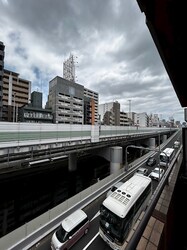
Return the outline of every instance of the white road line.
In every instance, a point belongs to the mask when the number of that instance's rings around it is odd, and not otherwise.
[[[99,231],[92,239],[83,249],[84,250],[86,250],[89,246],[99,234]]]
[[[99,231],[92,239],[83,249],[84,250],[86,250],[88,247],[94,240],[99,234]],[[90,221],[92,221],[97,217],[100,215],[100,211],[98,211],[95,215]]]
[[[95,215],[90,221],[94,220],[94,219],[100,215],[100,211],[98,211]]]

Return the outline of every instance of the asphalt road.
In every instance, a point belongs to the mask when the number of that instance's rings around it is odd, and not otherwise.
[[[89,234],[84,235],[71,249],[72,250],[87,250],[85,249],[92,250],[97,250],[95,249],[104,250],[111,250],[111,249],[101,238],[99,234],[99,211],[100,205],[105,198],[106,197],[106,193],[103,195],[83,209],[86,213],[91,223],[90,224],[90,229],[88,233]],[[28,250],[51,250],[50,245],[51,240],[52,236],[53,233],[51,233],[40,242]],[[153,189],[154,191],[157,185],[158,185],[158,181],[153,180]],[[154,167],[148,167],[150,172]]]

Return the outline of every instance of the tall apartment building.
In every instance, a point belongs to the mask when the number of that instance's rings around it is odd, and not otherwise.
[[[49,86],[48,105],[47,107],[51,109],[53,114],[55,124],[56,123],[77,124],[83,124],[84,118],[84,86],[65,79],[61,77],[57,76],[49,82]]]
[[[160,123],[159,116],[158,114],[151,114],[149,117],[149,126],[152,127],[154,127],[152,126],[158,127]]]
[[[3,79],[4,63],[4,53],[5,47],[3,43],[3,42],[0,41],[0,122],[2,119],[2,115],[3,99]]]
[[[135,113],[134,117],[134,121],[135,125],[143,127],[149,127],[149,118],[146,112],[142,112],[144,113]]]
[[[116,102],[113,102],[102,104],[99,105],[99,115],[101,124],[110,125],[120,126],[120,103]]]
[[[46,107],[52,110],[53,115],[55,124],[56,123],[79,124],[88,124],[92,125],[97,124],[98,108],[98,94],[95,92],[88,89],[84,88],[84,86],[68,80],[58,76],[57,76],[49,82],[49,90],[48,101]]]
[[[120,126],[128,126],[129,124],[129,120],[128,116],[126,112],[121,111],[120,114]]]
[[[135,114],[137,113],[133,112],[127,112],[127,114],[129,121],[129,125],[132,126],[135,124],[134,118],[135,120]]]
[[[31,94],[31,101],[32,107],[41,108],[42,108],[42,93],[37,91],[33,91]]]
[[[98,124],[98,93],[95,92],[89,89],[85,88],[84,89],[84,124],[89,124],[94,125]]]
[[[2,100],[3,104],[2,109],[2,121],[5,121],[14,122],[18,121],[18,112],[19,108],[26,104],[28,104],[30,100],[31,87],[31,83],[30,81],[19,78],[19,74],[15,72],[4,69],[3,80],[3,95]]]

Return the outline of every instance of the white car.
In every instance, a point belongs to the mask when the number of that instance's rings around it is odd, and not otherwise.
[[[161,180],[162,176],[163,178],[164,173],[164,169],[157,167],[153,169],[149,175],[150,178],[155,180],[159,181],[159,176]],[[159,173],[160,170],[160,175]]]
[[[142,174],[147,176],[148,174],[148,169],[146,168],[141,167],[137,169],[136,172],[137,173]]]
[[[179,148],[180,146],[180,140],[179,142],[178,140],[174,142],[174,148]]]

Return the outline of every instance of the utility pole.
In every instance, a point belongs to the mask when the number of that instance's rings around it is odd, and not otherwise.
[[[15,104],[15,100],[16,92],[14,92],[13,95],[14,100],[13,101],[13,122],[15,122],[15,114],[16,110],[15,107],[16,109]]]
[[[142,146],[129,145],[126,147],[126,150],[125,150],[125,171],[128,171],[128,161],[127,161],[127,154],[128,154],[128,150],[127,150],[130,146],[131,148],[137,148],[137,149],[145,149],[150,151],[158,152],[159,153],[159,180],[160,180],[160,153],[161,151],[160,151],[160,145],[159,145],[159,150],[156,149],[150,149],[150,148],[142,147]],[[163,152],[166,156],[167,157],[167,154],[165,152]],[[166,165],[166,169],[167,169],[168,164]],[[159,137],[159,140],[160,140],[160,137]],[[159,141],[159,144],[160,144],[160,141]],[[160,136],[160,134],[159,135]]]
[[[131,100],[128,100],[129,104],[129,125],[131,120],[132,120],[131,117]]]

